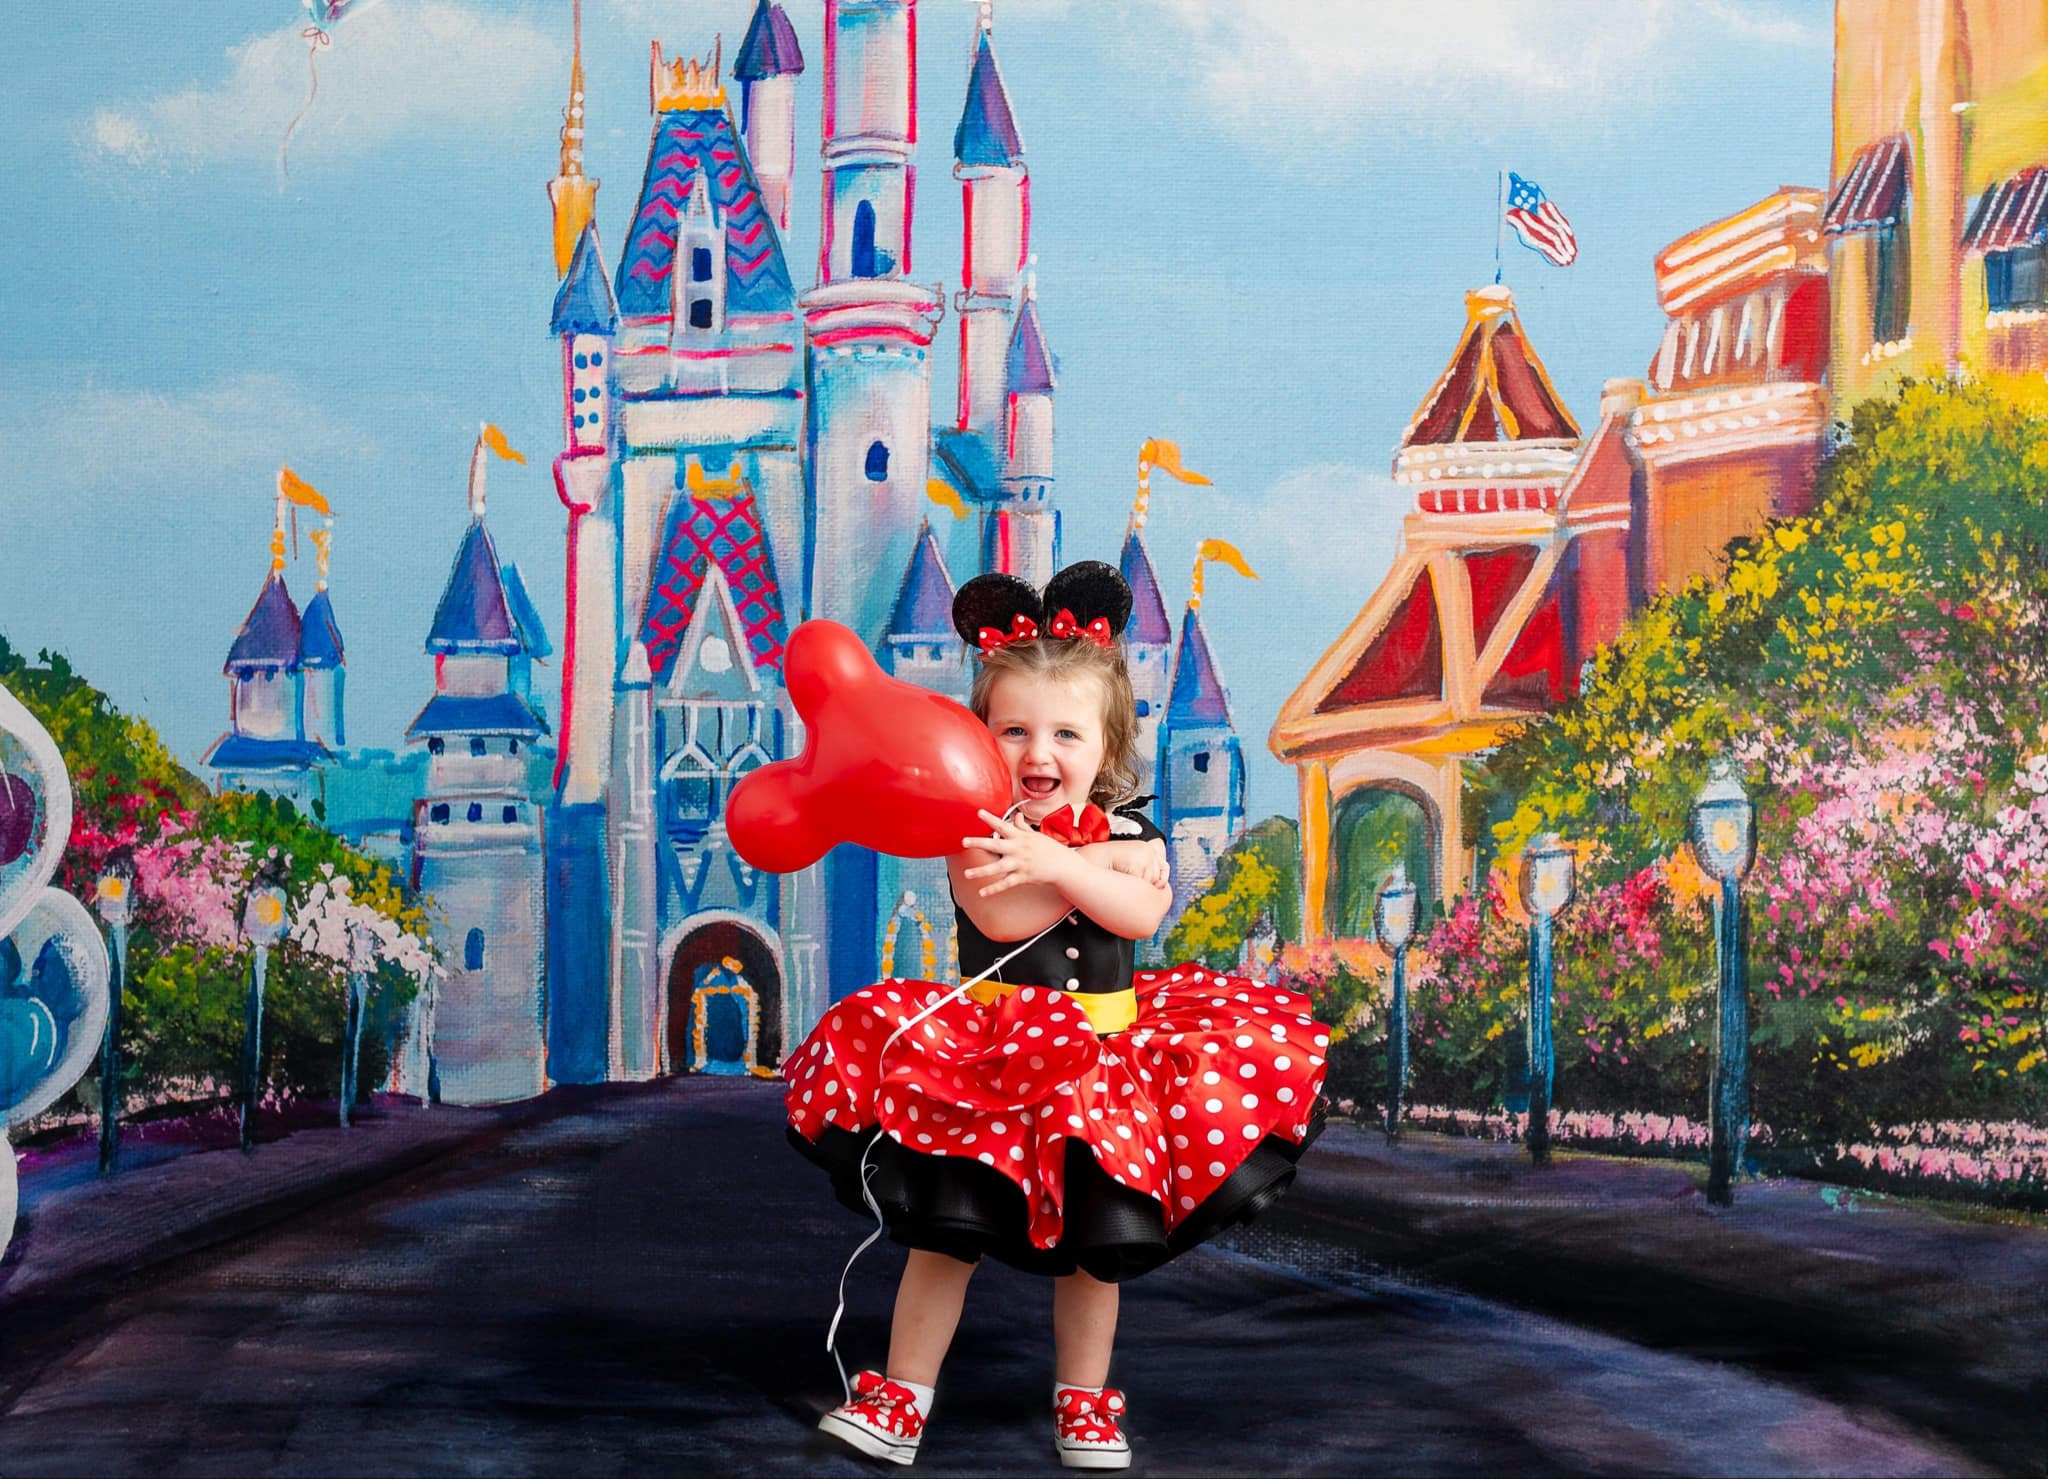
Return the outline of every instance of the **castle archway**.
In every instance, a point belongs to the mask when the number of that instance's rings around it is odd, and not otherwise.
[[[665,1064],[671,1074],[691,1071],[742,1072],[752,1067],[773,1068],[779,1063],[782,1036],[783,980],[776,952],[751,923],[736,917],[704,919],[683,931],[671,954],[667,977]]]
[[[1380,778],[1347,791],[1334,805],[1329,845],[1330,861],[1324,917],[1334,938],[1368,938],[1373,932],[1373,905],[1382,880],[1398,864],[1418,889],[1417,910],[1418,931],[1432,918],[1441,895],[1440,862],[1442,825],[1438,811],[1428,793],[1400,781]]]

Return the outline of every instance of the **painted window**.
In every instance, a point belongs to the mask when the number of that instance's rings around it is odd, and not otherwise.
[[[478,802],[473,802],[468,805],[466,814],[467,820],[471,822],[480,822],[482,818],[482,804]]]
[[[851,276],[858,278],[870,278],[880,275],[878,268],[878,255],[875,248],[875,212],[871,201],[863,200],[857,204],[854,216],[850,268]]]
[[[515,738],[508,740],[508,754],[517,754],[519,751],[519,741]]]
[[[708,282],[712,280],[713,265],[713,255],[710,247],[698,246],[691,249],[691,280],[695,282]]]
[[[1994,312],[2048,308],[2048,242],[2009,251],[1989,253],[1984,258],[1989,307]]]
[[[1881,228],[1871,233],[1872,338],[1874,343],[1893,343],[1907,338],[1910,327],[1910,241],[1906,220],[1902,217],[1897,226]]]
[[[445,749],[445,740],[439,736],[429,738],[429,752],[433,755],[441,755]]]
[[[466,933],[464,956],[465,969],[472,971],[483,970],[485,962],[485,939],[483,931],[477,928],[473,928]]]
[[[470,755],[475,756],[482,756],[488,753],[488,743],[483,737],[472,737],[469,743]]]
[[[1206,773],[1209,768],[1210,752],[1196,752],[1192,758],[1193,768],[1198,773]]]
[[[887,480],[889,464],[889,449],[880,439],[870,444],[865,457],[865,475],[868,480],[874,482],[881,482]]]
[[[708,298],[694,298],[689,305],[688,321],[691,328],[710,330],[713,326],[713,302]]]
[[[450,819],[450,806],[446,803],[433,804],[430,810],[430,820],[435,823],[447,823]]]
[[[518,808],[516,804],[509,804],[502,807],[502,821],[507,824],[512,824],[518,822]]]
[[[1151,707],[1148,700],[1138,698],[1135,703],[1135,712],[1137,717],[1142,719],[1150,715]]]

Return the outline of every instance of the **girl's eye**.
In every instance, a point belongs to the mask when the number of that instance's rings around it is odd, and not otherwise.
[[[1059,737],[1067,739],[1079,739],[1077,731],[1070,729],[1062,729],[1058,731]]]
[[[1012,725],[1005,728],[1003,732],[1006,737],[1021,737],[1025,732],[1021,726]]]

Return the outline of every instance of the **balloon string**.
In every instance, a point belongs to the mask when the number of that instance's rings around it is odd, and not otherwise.
[[[846,1308],[846,1281],[856,1260],[887,1230],[885,1218],[869,1186],[878,1167],[870,1166],[869,1159],[885,1132],[878,1124],[862,1156],[859,1171],[862,1197],[878,1225],[856,1248],[842,1269],[837,1306],[827,1331],[826,1348],[839,1372],[847,1402],[853,1401],[853,1391],[843,1363],[836,1349],[836,1336]],[[934,1012],[956,1000],[1057,928],[1064,920],[1064,915],[974,976],[928,1004],[919,1014],[907,1019],[890,1035],[877,1055],[878,1075],[886,1083],[886,1071],[882,1062],[890,1047],[905,1033]]]
[[[317,53],[320,48],[331,45],[331,37],[327,31],[317,26],[309,26],[300,33],[308,44],[309,92],[302,107],[289,123],[280,145],[279,158],[280,187],[289,174],[288,151],[292,136],[315,104],[318,92]]]

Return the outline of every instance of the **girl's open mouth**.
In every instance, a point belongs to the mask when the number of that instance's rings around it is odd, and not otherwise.
[[[1022,777],[1020,783],[1021,789],[1027,797],[1039,799],[1052,795],[1058,790],[1059,783],[1056,777],[1041,777]]]

